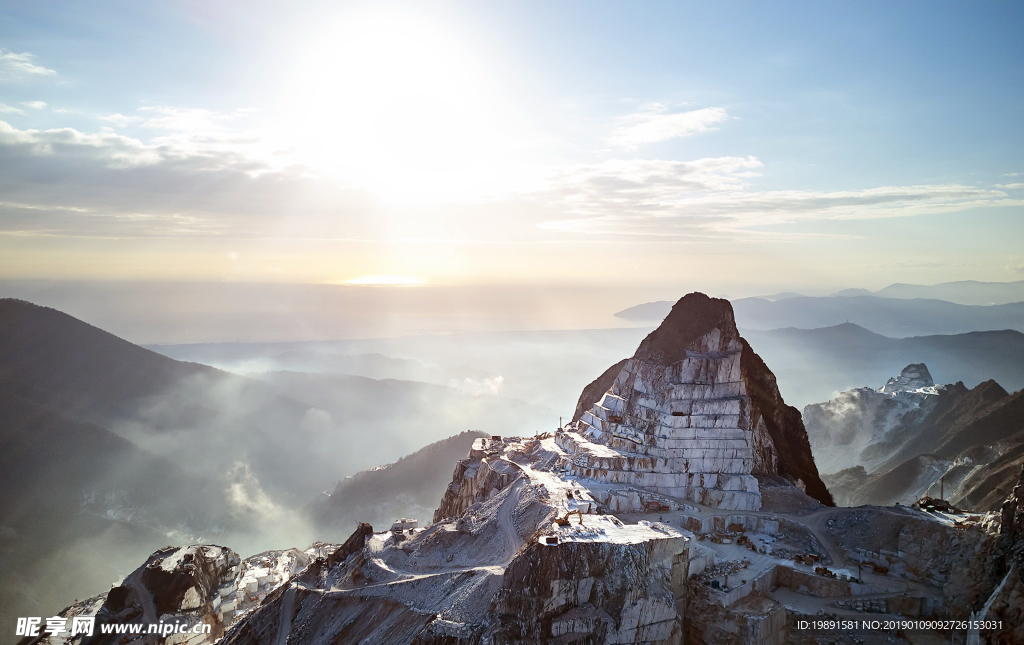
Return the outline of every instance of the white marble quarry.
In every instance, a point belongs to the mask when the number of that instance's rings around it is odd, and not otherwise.
[[[754,470],[758,428],[751,428],[750,405],[740,367],[742,345],[737,339],[725,337],[715,328],[690,345],[685,358],[669,366],[632,359],[628,361],[604,396],[573,425],[556,436],[556,442],[570,457],[570,472],[578,478],[661,494],[712,507],[733,510],[759,510],[762,503]],[[642,510],[643,494],[610,490],[603,502],[614,511]]]

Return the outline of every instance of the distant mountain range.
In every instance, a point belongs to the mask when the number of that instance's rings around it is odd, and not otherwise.
[[[871,388],[860,388],[840,393],[828,402],[805,406],[802,416],[824,479],[838,504],[850,506],[867,504],[886,505],[897,503],[908,505],[923,496],[944,497],[955,505],[974,511],[996,510],[1020,476],[1020,466],[1024,459],[1024,390],[1011,395],[992,379],[970,389],[960,382],[944,386],[912,385],[912,389],[879,391]],[[911,365],[903,371],[923,367]]]
[[[1024,281],[1002,282],[984,282],[968,280],[929,285],[920,285],[896,283],[874,292],[864,289],[846,289],[831,295],[838,296],[849,296],[872,295],[880,297],[910,299],[914,298],[937,299],[965,305],[987,305],[1004,304],[1024,301]]]
[[[933,299],[903,299],[863,295],[819,297],[796,296],[773,300],[762,298],[743,298],[732,302],[740,328],[746,330],[764,330],[791,327],[809,329],[832,326],[849,322],[886,336],[899,337],[1011,329],[1024,332],[1024,302],[985,306],[959,304]],[[616,317],[636,322],[658,322],[667,314],[672,302],[654,302],[635,306],[616,313]]]
[[[993,378],[1012,391],[1024,388],[1024,334],[1017,331],[995,331],[899,338],[891,338],[873,333],[853,323],[818,329],[785,329],[743,332],[755,349],[773,369],[786,399],[798,406],[829,399],[837,392],[872,383],[881,384],[909,363],[926,363],[937,381],[947,383],[961,381],[971,387]]]

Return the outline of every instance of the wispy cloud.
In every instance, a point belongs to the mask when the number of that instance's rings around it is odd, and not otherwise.
[[[40,100],[34,101],[25,101],[20,104],[31,109],[39,110],[47,108],[47,103]]]
[[[888,261],[880,264],[879,267],[884,268],[931,268],[954,267],[970,267],[991,266],[986,264],[976,263],[954,262],[933,261],[925,262],[914,262]]]
[[[86,155],[95,160],[101,160],[111,167],[123,167],[156,163],[159,157],[158,151],[136,139],[110,132],[90,134],[81,132],[72,128],[63,128],[46,130],[16,129],[6,122],[0,121],[0,145],[24,147],[36,156],[43,156],[60,154],[65,157]]]
[[[4,103],[0,103],[0,113],[21,114],[25,114],[25,111],[21,109]]]
[[[372,196],[298,165],[279,165],[259,138],[220,125],[241,115],[155,107],[147,111],[158,136],[146,141],[107,130],[90,134],[70,128],[44,130],[18,129],[0,120],[0,196],[0,233],[8,235],[55,235],[115,237],[188,236],[280,237],[285,230],[290,238],[360,238],[376,236],[382,207]],[[476,222],[481,209],[510,213],[517,234],[552,236],[575,234],[704,240],[790,240],[818,236],[803,229],[778,229],[773,226],[829,219],[854,220],[936,214],[991,207],[1024,205],[999,186],[986,188],[959,184],[873,187],[855,190],[756,190],[751,186],[764,164],[755,156],[728,156],[683,161],[650,159],[613,159],[602,163],[554,166],[540,185],[507,197],[461,205],[460,216]],[[111,124],[131,118],[120,114],[104,117]],[[61,191],[52,191],[53,182],[60,181]]]
[[[144,118],[137,116],[130,116],[118,113],[107,115],[100,115],[96,117],[98,120],[109,123],[115,126],[124,127],[133,123],[142,122]]]
[[[801,190],[761,191],[749,190],[748,179],[756,176],[762,162],[753,157],[723,157],[684,162],[643,160],[618,161],[568,169],[554,176],[546,197],[556,202],[563,216],[540,224],[543,229],[574,233],[659,236],[744,237],[786,236],[781,233],[766,233],[758,229],[773,225],[828,219],[859,220],[956,212],[976,208],[1024,205],[1024,200],[1010,198],[1004,190],[955,184],[943,185],[892,186],[840,191]]]
[[[197,108],[187,108],[164,106],[143,106],[139,111],[146,115],[143,119],[143,126],[160,130],[190,132],[197,132],[222,131],[228,123],[253,114],[256,110],[249,108],[244,108],[228,112],[221,112]]]
[[[17,53],[4,49],[0,49],[0,80],[14,80],[34,76],[51,76],[56,74],[55,70],[38,65],[32,62],[34,55],[28,52]]]
[[[326,180],[301,167],[275,168],[246,153],[246,149],[220,150],[214,145],[197,152],[166,142],[149,143],[113,132],[85,133],[69,128],[46,130],[18,129],[0,120],[0,191],[0,235],[23,235],[128,238],[154,236],[192,236],[279,237],[285,220],[289,237],[355,237],[370,231],[378,205],[366,195]],[[54,181],[60,182],[61,191],[52,191]]]
[[[728,117],[727,111],[719,107],[711,107],[684,112],[670,113],[665,105],[655,104],[642,111],[622,118],[620,126],[614,130],[608,141],[614,145],[630,148],[635,148],[641,145],[665,141],[715,129],[717,125],[725,121]]]

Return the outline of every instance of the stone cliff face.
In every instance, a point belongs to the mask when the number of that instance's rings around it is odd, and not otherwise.
[[[159,622],[181,624],[190,628],[205,624],[210,625],[210,633],[143,634],[132,641],[141,645],[174,644],[194,645],[211,641],[223,635],[225,627],[220,590],[234,583],[240,572],[241,560],[235,552],[223,547],[209,545],[178,548],[168,547],[153,554],[146,563],[104,594],[68,608],[61,615],[70,618],[76,616],[95,616],[96,626],[92,636],[79,636],[82,645],[111,645],[124,637],[120,634],[102,634],[103,625],[151,624]]]
[[[995,588],[982,607],[974,615],[979,621],[1001,621],[1001,627],[997,630],[978,631],[979,642],[993,643],[1024,642],[1024,465],[1022,465],[1018,483],[1002,506],[1000,532],[992,555],[988,581]]]
[[[492,638],[494,643],[592,642],[597,643],[678,643],[682,635],[688,563],[683,545],[675,556],[670,551],[659,552],[652,542],[635,545],[598,542],[594,543],[565,543],[554,547],[535,544],[524,550],[506,570],[502,588],[495,597],[493,609],[497,619]]]
[[[818,474],[799,412],[783,402],[773,374],[738,333],[730,302],[693,292],[678,301],[664,322],[642,342],[633,357],[587,387],[593,389],[610,382],[603,396],[580,416],[561,445],[574,453],[572,469],[576,475],[612,484],[622,484],[714,507],[755,510],[761,505],[756,475],[781,475],[824,504],[833,502]],[[625,510],[618,502],[612,506]]]
[[[304,552],[293,549],[260,553],[243,560],[231,549],[213,545],[196,545],[164,548],[156,552],[142,565],[109,591],[66,608],[60,615],[65,618],[95,617],[95,627],[92,636],[79,634],[75,636],[43,634],[37,638],[24,640],[22,645],[122,645],[130,641],[142,645],[207,645],[223,637],[227,629],[263,601],[316,558],[327,558],[326,552],[344,552],[345,547],[317,544]],[[180,630],[164,633],[148,633],[149,624],[178,625]],[[140,626],[143,631],[136,633],[116,630]],[[105,626],[112,633],[104,633]]]
[[[833,499],[821,479],[812,454],[807,434],[800,413],[796,408],[786,405],[778,389],[775,377],[762,360],[752,349],[746,341],[741,339],[743,346],[743,355],[741,361],[741,372],[748,395],[751,399],[750,422],[754,428],[766,430],[770,441],[770,448],[761,433],[755,433],[760,443],[765,445],[764,452],[771,452],[775,457],[774,468],[768,459],[763,460],[764,470],[754,470],[760,474],[778,474],[791,481],[812,497],[827,505],[833,505]]]

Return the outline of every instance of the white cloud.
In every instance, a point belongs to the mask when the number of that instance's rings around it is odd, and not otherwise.
[[[26,114],[24,110],[4,103],[0,103],[0,113]]]
[[[1009,183],[1007,184],[997,184],[996,186],[1003,189],[1020,189],[1024,188],[1024,183]]]
[[[29,108],[39,110],[43,109],[47,107],[47,103],[38,99],[37,101],[29,101],[23,102],[20,104]]]
[[[119,127],[124,127],[132,123],[143,121],[142,117],[124,115],[120,113],[115,113],[108,115],[100,115],[95,118],[101,121],[111,123]]]
[[[380,203],[368,194],[298,165],[284,165],[263,138],[222,125],[246,114],[160,107],[142,110],[161,135],[146,141],[113,132],[86,133],[70,128],[44,130],[18,129],[0,120],[0,196],[0,234],[100,237],[209,236],[362,239],[379,235]],[[754,190],[751,185],[764,165],[753,155],[680,161],[652,159],[616,159],[594,164],[553,167],[542,183],[507,197],[462,204],[466,219],[481,220],[480,212],[508,212],[509,230],[527,237],[562,233],[652,236],[694,239],[792,239],[809,233],[765,232],[768,226],[826,219],[863,219],[948,213],[975,208],[1024,205],[1004,191],[1018,183],[986,188],[958,184],[878,187],[843,191],[801,190]],[[101,118],[114,125],[142,120],[115,113]],[[492,223],[481,227],[481,239],[496,234]]]
[[[15,145],[27,147],[34,155],[53,155],[59,152],[67,154],[86,154],[113,167],[122,167],[155,163],[159,158],[159,152],[152,147],[144,144],[139,140],[109,132],[94,134],[86,134],[71,128],[64,128],[45,130],[19,130],[0,120],[0,145]]]
[[[658,103],[645,110],[625,117],[621,119],[622,125],[613,132],[609,139],[611,144],[629,148],[635,148],[644,144],[661,142],[715,129],[715,126],[725,121],[728,117],[727,110],[717,107],[705,108],[686,112],[668,113],[667,108]]]
[[[165,130],[191,132],[198,131],[221,130],[223,122],[232,118],[231,115],[204,109],[190,108],[177,108],[162,106],[146,106],[139,111],[154,115],[146,119],[143,123],[144,127]]]
[[[54,70],[32,63],[33,54],[27,52],[17,53],[4,49],[0,49],[0,80],[12,80],[32,76],[51,76],[57,74]]]
[[[365,194],[325,179],[302,167],[275,168],[250,153],[245,144],[190,142],[187,149],[169,141],[145,142],[113,132],[85,133],[69,128],[48,130],[18,129],[0,120],[0,195],[0,234],[118,238],[188,236],[283,237],[326,239],[348,239],[372,232],[379,205]],[[59,181],[60,192],[51,188]]]
[[[1012,199],[1004,191],[957,184],[882,187],[841,191],[790,190],[776,191],[750,191],[747,179],[756,176],[762,162],[753,157],[723,157],[684,162],[645,160],[615,161],[592,166],[570,168],[554,176],[546,195],[564,216],[539,224],[543,229],[574,233],[715,238],[786,237],[782,234],[759,231],[758,227],[815,220],[836,219],[856,220],[956,212],[974,208],[1024,205],[1024,200]]]

